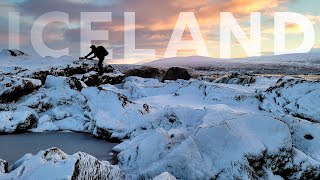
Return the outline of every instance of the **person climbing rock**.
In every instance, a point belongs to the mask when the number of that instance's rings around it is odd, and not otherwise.
[[[86,59],[93,60],[94,58],[98,58],[99,60],[98,66],[99,68],[99,74],[102,74],[103,72],[103,62],[105,58],[105,57],[109,55],[109,53],[103,46],[99,46],[97,47],[94,45],[93,45],[89,48],[91,48],[91,51],[87,56],[79,58],[82,59]],[[93,57],[89,58],[91,55],[95,55]]]

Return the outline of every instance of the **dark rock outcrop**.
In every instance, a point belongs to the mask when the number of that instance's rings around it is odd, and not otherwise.
[[[8,56],[18,57],[19,56],[29,56],[28,54],[16,49],[5,49],[1,51],[3,52],[2,53]]]
[[[124,73],[126,77],[133,76],[135,76],[143,78],[159,78],[163,77],[163,76],[165,72],[162,70],[157,68],[145,66],[138,68],[131,69],[125,72]]]
[[[66,82],[69,84],[70,88],[78,91],[81,91],[83,87],[80,81],[75,77],[68,77],[67,79],[66,77]]]
[[[99,86],[101,84],[101,80],[98,73],[94,71],[92,72],[90,72],[83,75],[80,80],[84,82],[87,86]]]
[[[25,121],[21,122],[18,124],[17,123],[16,131],[14,132],[18,133],[22,133],[27,132],[27,131],[35,126],[37,122],[37,119],[34,114],[30,113],[25,119]]]
[[[191,78],[191,76],[187,70],[183,68],[177,67],[173,67],[169,69],[168,70],[165,74],[162,80],[162,81],[169,80],[179,80],[177,79],[190,80]]]
[[[94,71],[94,72],[98,72],[99,70],[97,66],[93,63],[81,62],[74,62],[74,65],[72,66],[68,65],[67,67],[63,68],[58,67],[54,68],[52,68],[49,70],[38,71],[31,74],[30,77],[35,79],[39,79],[43,84],[46,80],[46,77],[49,75],[58,76],[62,76],[69,77],[74,75],[85,74]],[[115,69],[110,65],[107,66],[103,68],[103,73],[110,73],[114,72]]]
[[[2,159],[0,159],[0,175],[8,172],[8,162]]]
[[[117,138],[112,137],[112,132],[111,132],[104,128],[96,127],[93,133],[93,134],[95,137],[107,140],[109,142],[117,143],[121,143],[123,141]]]
[[[125,78],[126,77],[122,74],[114,74],[108,73],[110,74],[103,74],[101,77],[101,84],[109,84],[113,85],[122,83]]]
[[[110,85],[118,84],[122,83],[125,78],[125,77],[123,74],[119,73],[105,73],[101,75],[98,73],[94,71],[87,73],[83,75],[82,76],[80,79],[82,81],[88,86],[98,86],[102,84],[112,84]]]
[[[5,77],[0,78],[0,103],[9,103],[14,102],[18,100],[22,97],[31,93],[38,89],[42,85],[40,81],[38,80],[32,79],[28,79],[16,77],[3,76]]]

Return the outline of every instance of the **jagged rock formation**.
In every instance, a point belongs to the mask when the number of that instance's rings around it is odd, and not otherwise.
[[[44,176],[42,175],[47,175],[47,178],[54,179],[70,179],[74,180],[81,179],[90,179],[113,180],[119,180],[124,179],[121,171],[118,166],[111,165],[106,161],[100,161],[94,157],[85,153],[79,152],[72,155],[68,155],[61,150],[57,148],[51,148],[34,155],[27,155],[16,162],[7,172],[3,173],[2,174],[0,170],[0,179],[36,179]],[[0,167],[2,168],[4,161],[0,161]]]

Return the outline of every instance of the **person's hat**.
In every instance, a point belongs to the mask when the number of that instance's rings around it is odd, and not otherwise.
[[[95,45],[91,45],[90,49],[91,48],[92,49],[97,47]]]

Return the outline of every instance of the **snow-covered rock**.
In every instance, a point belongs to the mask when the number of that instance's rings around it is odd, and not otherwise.
[[[153,178],[153,180],[176,180],[176,178],[169,173],[167,172],[163,172],[165,173],[162,173],[159,175]]]
[[[290,171],[291,176],[288,177],[288,179],[319,179],[320,177],[320,162],[315,160],[308,156],[298,149],[294,148],[292,154],[292,160],[293,164],[291,170],[290,168],[291,173]]]
[[[153,78],[127,77],[110,66],[105,68],[105,73],[99,74],[95,63],[91,61],[78,61],[70,57],[53,58],[47,57],[42,59],[31,56],[20,59],[0,54],[0,61],[5,65],[0,67],[2,90],[14,89],[14,85],[6,85],[13,80],[17,85],[24,80],[31,81],[39,87],[30,92],[21,95],[11,103],[0,104],[0,133],[9,133],[29,131],[37,132],[63,130],[91,133],[97,137],[123,142],[113,149],[118,152],[119,168],[82,153],[68,155],[57,149],[42,151],[35,155],[28,154],[9,167],[9,173],[0,175],[0,179],[23,178],[36,179],[50,173],[53,178],[64,179],[108,179],[112,178],[141,179],[261,179],[318,179],[320,174],[319,107],[319,81],[300,78],[257,75],[234,74],[223,76],[215,74],[215,81],[206,81],[199,79],[167,81],[162,82]],[[245,66],[260,66],[261,63],[246,64],[251,59],[246,59],[246,63],[235,62]],[[5,163],[0,161],[0,171],[5,172]],[[224,66],[234,65],[234,62],[227,63],[217,62]],[[27,79],[25,78],[35,78],[40,80]]]
[[[57,76],[63,76],[70,77],[74,75],[80,75],[85,74],[91,72],[98,72],[99,70],[97,66],[92,62],[75,61],[70,63],[65,66],[59,67],[47,67],[50,69],[38,70],[30,74],[26,74],[23,76],[31,77],[36,79],[40,79],[42,82],[46,82],[46,77],[50,75]],[[103,68],[103,72],[106,73],[112,73],[115,69],[110,65]]]
[[[95,135],[109,139],[111,138],[120,139],[133,137],[144,131],[152,131],[157,128],[161,127],[168,130],[172,128],[192,128],[200,123],[202,118],[205,114],[205,110],[200,108],[182,107],[178,107],[165,104],[147,104],[149,103],[138,100],[134,101],[129,98],[133,96],[137,97],[136,95],[132,94],[131,89],[127,89],[121,90],[114,88],[102,86],[101,88],[87,88],[82,90],[82,94],[87,98],[89,107],[90,107],[93,119],[96,127],[94,133]],[[158,93],[164,92],[171,92],[171,86],[168,90],[166,85],[165,87],[159,87]],[[155,90],[148,92],[149,89],[146,88],[147,93],[155,93]],[[174,97],[174,93],[170,96]]]
[[[102,74],[101,76],[97,71],[92,71],[85,74],[76,76],[79,80],[83,81],[87,86],[98,86],[104,84],[121,84],[125,77],[125,75],[121,73],[116,71]]]
[[[22,78],[18,77],[4,76],[0,76],[0,103],[6,103],[13,102],[18,100],[22,97],[26,95],[31,93],[36,90],[42,85],[40,81],[39,80]]]
[[[32,128],[36,126],[37,120],[36,116],[30,111],[13,111],[15,112],[9,111],[4,111],[0,112],[0,134],[14,133],[18,133],[25,132]]]
[[[258,177],[258,173],[254,171],[260,167],[265,166],[271,169],[275,172],[279,171],[279,168],[284,166],[290,162],[292,146],[291,141],[291,136],[287,125],[271,117],[252,114],[241,113],[228,110],[224,112],[219,111],[219,106],[206,116],[204,121],[199,127],[195,126],[193,133],[187,133],[178,129],[167,131],[163,129],[157,129],[149,135],[142,135],[132,139],[132,143],[121,144],[115,148],[122,152],[118,155],[120,166],[126,173],[127,178],[151,178],[161,173],[166,171],[180,179],[207,179],[214,178],[231,179],[248,177],[253,178]],[[222,115],[223,119],[214,115],[221,113],[226,115]]]
[[[73,77],[57,77],[49,75],[48,75],[46,79],[46,80],[45,84],[44,84],[46,88],[59,87],[59,86],[66,87],[70,87],[72,89],[76,90],[81,91],[84,86],[81,83],[77,78]]]
[[[33,131],[38,132],[49,130],[68,130],[84,132],[91,132],[90,128],[91,124],[90,119],[86,117],[86,113],[90,111],[86,103],[86,98],[78,91],[71,88],[72,87],[69,83],[68,78],[60,77],[48,76],[47,80],[44,86],[40,89],[33,95],[28,97],[23,101],[17,105],[17,109],[26,109],[34,111],[38,114],[39,118],[41,121],[38,125],[36,129],[33,129]]]
[[[2,173],[3,174],[4,174],[8,172],[8,164],[5,160],[1,159],[0,160],[0,177]]]
[[[275,86],[269,88],[266,92],[261,94],[263,101],[260,107],[265,110],[273,113],[280,114],[289,114],[295,117],[297,117],[313,122],[320,123],[320,81],[312,80],[314,81],[291,78],[284,78],[279,80]]]
[[[16,57],[25,56],[29,56],[28,54],[16,49],[5,49],[3,50],[2,50],[0,54],[8,56]]]
[[[79,152],[72,155],[68,155],[59,149],[57,148],[52,148],[44,151],[40,151],[37,155],[31,155],[27,157],[23,157],[14,167],[12,167],[8,173],[0,173],[0,179],[53,179],[101,179],[110,180],[108,179],[118,180],[123,179],[123,175],[121,171],[118,166],[111,165],[106,161],[100,161],[94,157],[85,153]]]
[[[232,84],[249,85],[255,83],[256,80],[254,76],[247,75],[243,74],[236,73],[232,73],[232,74],[225,75],[221,77],[220,77],[213,82],[217,83]]]
[[[31,130],[31,131],[38,132],[60,130],[69,130],[83,132],[92,132],[92,121],[86,116],[90,110],[87,104],[87,99],[77,90],[72,89],[74,84],[70,83],[73,82],[71,78],[48,76],[44,86],[32,94],[26,96],[16,103],[8,105],[1,105],[0,120],[0,132],[2,133],[23,132]]]

